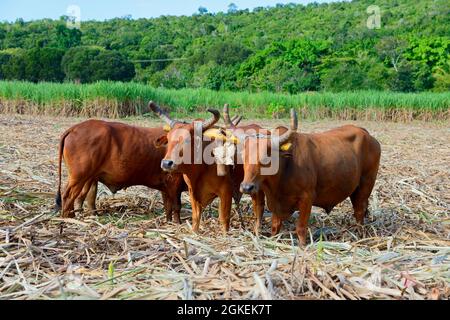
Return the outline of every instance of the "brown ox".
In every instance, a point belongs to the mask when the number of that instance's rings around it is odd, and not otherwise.
[[[243,142],[244,179],[241,185],[241,192],[252,194],[261,190],[265,193],[269,209],[272,211],[272,234],[276,235],[280,231],[282,220],[286,219],[296,210],[300,211],[296,229],[300,244],[305,246],[307,225],[313,205],[325,209],[328,214],[338,204],[350,196],[354,211],[354,215],[358,223],[362,224],[368,209],[368,200],[375,182],[379,166],[381,151],[380,144],[364,129],[351,125],[345,126],[322,133],[312,134],[304,134],[296,133],[297,127],[297,118],[294,110],[291,110],[291,129],[282,129],[276,143],[268,138],[240,137]],[[276,147],[290,143],[288,151],[280,151],[279,168],[276,174],[270,175],[261,175],[261,168],[267,165],[267,161],[275,158],[266,156],[272,154],[272,143]]]
[[[225,232],[229,230],[231,208],[233,196],[237,205],[242,195],[239,191],[239,185],[243,178],[243,165],[238,165],[228,166],[222,175],[218,175],[218,168],[215,162],[208,164],[203,161],[203,157],[197,164],[193,163],[194,147],[194,122],[190,123],[182,123],[171,119],[155,104],[151,102],[149,106],[160,118],[170,125],[171,130],[167,134],[162,136],[157,142],[161,145],[167,145],[167,151],[165,156],[161,163],[161,167],[168,172],[178,172],[183,174],[184,179],[188,186],[192,208],[192,214],[193,228],[194,232],[198,232],[200,224],[202,210],[216,198],[219,197],[220,201],[219,212],[219,220]],[[264,207],[264,194],[262,193],[255,193],[252,197],[255,214],[258,219],[254,230],[258,231]],[[206,121],[200,120],[203,123],[201,129],[202,133],[211,128],[218,122],[220,115],[217,110],[207,110],[213,114],[213,118]],[[180,153],[180,148],[186,144],[190,145],[189,154],[190,163],[180,161],[184,155]],[[200,150],[202,156],[205,149],[215,142],[211,141],[205,141],[202,137],[201,141]],[[227,112],[226,125],[235,127],[229,118]],[[259,128],[258,125],[238,127],[244,130],[247,128]]]
[[[115,122],[109,122],[97,120],[87,120],[68,129],[61,137],[59,151],[59,184],[56,200],[57,208],[61,207],[61,160],[65,161],[69,174],[68,182],[62,197],[63,210],[62,217],[75,217],[74,206],[80,210],[86,197],[89,209],[95,210],[95,204],[98,182],[104,183],[113,193],[130,186],[141,185],[160,190],[162,194],[167,221],[171,220],[174,213],[176,222],[180,223],[181,192],[187,189],[181,175],[169,174],[160,169],[160,163],[164,156],[165,148],[156,148],[154,144],[157,138],[166,133],[162,128],[142,128]]]

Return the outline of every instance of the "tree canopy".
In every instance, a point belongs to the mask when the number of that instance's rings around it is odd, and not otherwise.
[[[379,8],[379,26],[371,28],[378,19],[373,19],[372,0],[356,0],[351,2],[313,3],[307,5],[291,4],[242,10],[230,2],[227,12],[211,13],[204,7],[191,16],[166,16],[148,19],[115,18],[110,20],[81,22],[81,30],[66,28],[67,16],[57,20],[46,19],[26,22],[22,20],[0,23],[0,78],[36,81],[60,81],[67,80],[85,82],[104,80],[138,81],[168,88],[201,87],[217,90],[263,90],[294,93],[305,91],[327,90],[332,91],[367,89],[402,91],[449,90],[448,62],[450,58],[450,7],[447,0],[380,0],[375,3]]]

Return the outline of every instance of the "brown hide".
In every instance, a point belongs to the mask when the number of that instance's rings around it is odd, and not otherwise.
[[[129,186],[141,185],[160,190],[162,194],[167,219],[171,220],[174,213],[175,220],[180,223],[181,192],[186,189],[182,176],[174,174],[168,174],[161,169],[160,164],[165,152],[165,148],[157,148],[154,141],[166,132],[161,128],[142,128],[121,123],[96,120],[88,120],[74,126],[67,130],[63,135],[60,142],[59,161],[59,183],[57,199],[57,205],[61,204],[60,188],[61,184],[61,161],[63,157],[69,173],[68,182],[62,197],[63,217],[74,217],[74,204],[80,207],[87,196],[89,209],[95,209],[95,200],[98,181],[104,184],[114,193]]]
[[[347,125],[327,132],[315,134],[303,134],[293,133],[288,141],[293,144],[288,152],[281,152],[278,172],[273,175],[261,175],[259,158],[257,164],[249,164],[249,155],[257,153],[260,158],[261,150],[270,149],[270,139],[260,139],[255,143],[249,143],[253,138],[247,138],[245,142],[244,157],[244,167],[245,175],[241,188],[255,192],[262,190],[266,195],[268,207],[273,214],[272,223],[272,233],[277,234],[280,230],[282,220],[286,219],[296,210],[301,211],[297,224],[297,233],[300,244],[305,244],[307,225],[311,211],[312,205],[324,208],[328,213],[338,204],[350,196],[352,202],[357,223],[363,223],[368,205],[368,200],[376,180],[380,159],[381,151],[380,144],[364,129],[351,125]]]

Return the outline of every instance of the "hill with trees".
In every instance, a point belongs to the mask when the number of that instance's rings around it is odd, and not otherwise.
[[[251,10],[240,10],[230,3],[229,12],[212,14],[205,8],[199,8],[199,12],[191,16],[165,16],[149,19],[118,18],[105,21],[82,21],[80,30],[66,28],[67,16],[57,20],[46,19],[26,22],[22,20],[0,23],[0,79],[33,81],[70,81],[86,83],[104,80],[134,81],[167,88],[206,88],[215,90],[288,92],[292,94],[307,91],[387,90],[406,92],[450,90],[450,3],[446,0],[380,0],[375,3],[379,9],[380,25],[372,29],[368,23],[377,10],[373,11],[373,1],[360,0],[349,2],[336,2],[325,4],[312,3],[307,5],[289,4]]]

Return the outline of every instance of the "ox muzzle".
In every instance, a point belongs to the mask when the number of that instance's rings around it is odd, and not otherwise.
[[[173,160],[167,159],[165,159],[161,161],[161,167],[164,171],[171,172],[177,169],[177,166]]]
[[[247,194],[254,194],[258,192],[258,186],[254,183],[241,183],[240,188],[240,192]]]

